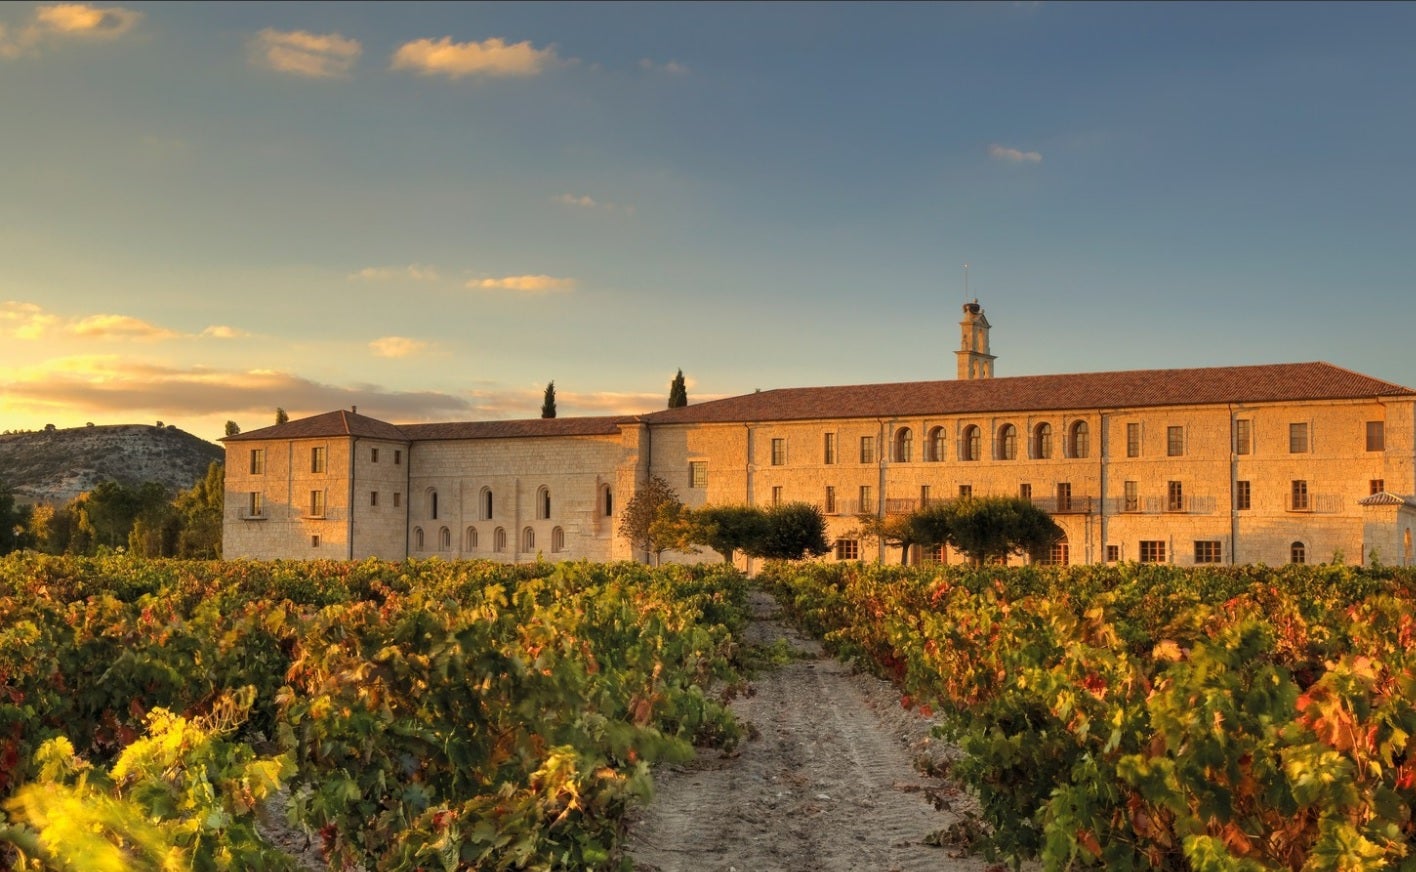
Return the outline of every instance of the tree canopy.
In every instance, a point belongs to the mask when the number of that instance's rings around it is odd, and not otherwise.
[[[688,404],[685,381],[683,373],[680,368],[671,383],[667,407],[672,408],[684,407]]]
[[[950,544],[978,565],[996,559],[1001,560],[1014,553],[1030,555],[1035,558],[1062,536],[1063,532],[1047,513],[1027,500],[1014,497],[983,497],[957,500],[945,504],[945,514]]]
[[[766,532],[767,520],[765,513],[759,508],[745,505],[711,505],[695,510],[688,510],[686,519],[689,526],[688,538],[694,544],[705,545],[721,555],[726,563],[731,563],[737,550],[750,551]]]
[[[275,414],[275,421],[276,425],[284,424],[289,421],[289,416],[283,408],[277,407]]]
[[[546,419],[552,419],[556,417],[557,413],[554,381],[550,381],[545,389],[543,403],[541,409],[541,418]]]
[[[682,504],[673,488],[660,476],[651,476],[645,484],[638,489],[626,505],[621,515],[618,532],[637,548],[653,554],[657,563],[663,552],[681,541],[681,532],[676,523],[678,514],[682,509]]]
[[[796,560],[823,555],[829,551],[830,545],[825,538],[826,520],[819,506],[802,502],[793,502],[768,507],[764,510],[765,528],[761,537],[744,551],[753,557],[776,560]]]

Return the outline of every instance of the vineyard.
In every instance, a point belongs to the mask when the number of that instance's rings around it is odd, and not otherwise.
[[[838,563],[814,567],[776,567],[763,578],[797,619],[841,656],[858,658],[900,685],[904,704],[933,712],[965,753],[952,773],[979,796],[986,821],[986,849],[994,857],[1041,860],[1046,869],[1341,870],[1416,869],[1416,605],[1416,576],[1409,571],[1333,566],[1245,567],[1187,570],[1163,566],[908,569]]]
[[[746,580],[729,569],[540,563],[514,567],[478,562],[238,562],[146,561],[126,557],[56,558],[30,554],[0,559],[0,869],[289,869],[296,861],[258,833],[270,797],[282,791],[294,821],[334,869],[591,869],[628,867],[622,851],[624,810],[649,796],[651,765],[691,757],[695,743],[732,747],[738,727],[719,697],[737,679],[735,634],[745,620]]]

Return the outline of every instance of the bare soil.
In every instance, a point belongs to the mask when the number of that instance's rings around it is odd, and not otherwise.
[[[749,693],[731,704],[750,736],[732,753],[702,749],[691,763],[656,771],[656,797],[630,824],[628,852],[638,870],[661,872],[850,872],[855,870],[957,872],[984,872],[1002,868],[971,854],[957,834],[976,827],[975,804],[963,790],[942,776],[957,751],[931,736],[932,722],[915,711],[905,711],[892,685],[824,655],[821,646],[782,622],[775,600],[756,591],[747,642],[767,645],[784,638],[797,657],[753,680]]]

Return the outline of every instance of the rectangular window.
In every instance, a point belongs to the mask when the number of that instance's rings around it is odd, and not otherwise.
[[[781,506],[783,495],[783,486],[773,486],[771,499],[773,506]]]
[[[1236,510],[1247,510],[1251,509],[1251,485],[1249,481],[1245,480],[1236,481],[1235,504]]]
[[[865,513],[874,514],[876,510],[875,502],[873,498],[873,488],[867,484],[859,487],[859,504],[858,513]]]
[[[1064,540],[1055,542],[1050,546],[1048,557],[1046,561],[1047,565],[1062,566],[1067,566],[1069,563],[1069,544]]]
[[[959,499],[968,499],[972,497],[972,486],[968,484],[961,484],[958,488]]]
[[[1106,558],[1106,562],[1112,563],[1119,562],[1120,556],[1120,550],[1118,545],[1107,545],[1105,549]]]
[[[1031,501],[1032,497],[1032,489],[1030,483],[1021,483],[1019,486],[1019,498],[1023,500]]]
[[[1164,540],[1143,540],[1139,542],[1140,550],[1140,563],[1166,563],[1166,549]]]
[[[859,560],[859,544],[858,540],[846,539],[838,539],[835,543],[835,555],[837,560]]]
[[[1309,453],[1309,427],[1307,423],[1290,423],[1289,428],[1289,453]]]
[[[248,517],[260,517],[264,515],[263,496],[261,492],[249,492],[248,507]]]
[[[1384,421],[1368,421],[1366,424],[1366,451],[1384,451]]]
[[[1126,424],[1126,457],[1136,457],[1140,456],[1141,450],[1141,424],[1136,422]]]
[[[1057,483],[1056,490],[1057,503],[1056,510],[1059,512],[1064,512],[1071,511],[1072,505],[1072,492],[1070,483],[1066,482]]]
[[[250,450],[250,474],[264,474],[265,470],[265,448],[259,448]]]
[[[321,473],[325,472],[326,464],[326,449],[323,447],[312,447],[311,452],[311,473]]]
[[[836,463],[836,434],[833,432],[829,432],[824,435],[824,444],[823,463],[829,465]]]
[[[401,507],[401,492],[393,492],[393,507],[397,508]]]
[[[1385,491],[1384,480],[1382,479],[1374,479],[1369,481],[1369,495],[1374,495]]]
[[[1309,498],[1308,485],[1306,480],[1291,480],[1291,509],[1294,511],[1305,511],[1309,509]]]
[[[927,507],[930,503],[932,498],[932,487],[929,485],[920,485],[920,508]]]
[[[1184,452],[1184,430],[1183,426],[1169,426],[1167,429],[1167,456],[1183,456]]]
[[[1138,488],[1138,482],[1134,481],[1124,481],[1123,512],[1136,512],[1140,511]]]
[[[379,496],[377,491],[370,491],[370,507],[378,507],[378,496]]]
[[[323,517],[325,513],[325,495],[323,490],[316,489],[310,492],[310,501],[309,505],[311,517]]]
[[[1168,481],[1167,506],[1167,510],[1171,512],[1180,512],[1185,510],[1183,490],[1183,484],[1179,481]]]
[[[783,438],[773,438],[771,441],[771,465],[780,466],[785,464],[786,454],[786,440]]]
[[[1250,419],[1236,419],[1234,435],[1235,443],[1235,453],[1239,455],[1247,455],[1252,453],[1252,423]]]
[[[707,484],[707,461],[690,461],[690,487],[695,488],[706,488]]]
[[[311,537],[311,548],[320,548],[320,536],[317,534],[313,534]]]
[[[401,465],[402,455],[402,450],[394,450],[394,465]]]
[[[836,497],[836,491],[834,486],[826,486],[824,504],[823,510],[825,514],[837,514]]]
[[[371,463],[379,463],[379,449],[375,447],[376,448],[371,448]]]
[[[1221,542],[1216,540],[1196,540],[1194,544],[1194,563],[1199,564],[1216,564],[1221,562],[1222,548]]]
[[[860,440],[860,463],[875,463],[875,457],[874,438],[871,436],[863,436]]]

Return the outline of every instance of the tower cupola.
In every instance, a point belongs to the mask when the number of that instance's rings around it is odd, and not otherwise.
[[[989,350],[989,334],[990,326],[977,299],[963,305],[963,317],[960,322],[961,332],[961,344],[957,354],[958,380],[992,378],[994,357]]]

